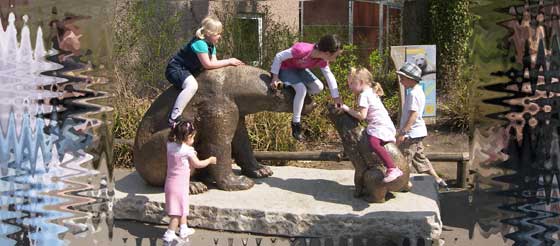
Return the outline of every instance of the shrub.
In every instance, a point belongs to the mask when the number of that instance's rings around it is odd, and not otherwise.
[[[476,71],[477,71],[473,65],[465,65],[461,70],[460,76],[457,82],[450,85],[449,89],[445,95],[441,97],[441,102],[439,103],[441,112],[444,116],[443,124],[460,131],[467,131],[469,128],[473,120],[473,116],[476,109],[473,105],[472,100],[475,96],[474,93],[474,89],[476,85]]]
[[[155,97],[161,93],[169,84],[164,77],[164,70],[168,60],[186,40],[180,35],[184,32],[180,22],[184,17],[184,10],[173,11],[165,1],[151,0],[141,1],[124,1],[119,4],[116,13],[115,30],[113,46],[113,58],[114,62],[113,75],[114,96],[111,100],[115,109],[113,117],[113,134],[115,138],[128,139],[134,139],[139,122]],[[132,167],[132,146],[124,144],[115,144],[114,153],[117,166],[122,167]]]
[[[469,51],[470,39],[474,31],[474,24],[473,26],[474,16],[470,10],[470,0],[449,0],[445,1],[435,0],[430,0],[430,10],[433,35],[433,41],[437,46],[437,55],[438,67],[437,71],[439,84],[442,84],[441,89],[444,91],[451,88],[456,81],[458,81],[461,74],[461,70],[465,64]]]
[[[113,98],[113,105],[114,109],[113,116],[113,136],[118,139],[134,139],[138,126],[144,114],[151,104],[151,100],[144,99],[140,99],[133,97],[122,97],[118,96]],[[115,163],[117,167],[128,168],[133,167],[132,162],[132,145],[121,143],[116,143],[114,146]]]
[[[151,104],[151,100],[134,98],[135,97],[121,97],[113,100],[113,105],[115,110],[113,116],[113,133],[115,138],[128,139],[134,139],[138,125],[144,114],[147,110]]]
[[[113,151],[115,158],[115,167],[120,168],[134,168],[132,155],[133,151],[132,150],[132,146],[125,144],[118,143],[113,145]]]
[[[184,18],[185,10],[173,11],[166,1],[150,0],[142,1],[127,1],[116,13],[117,17],[114,40],[114,53],[115,71],[119,76],[115,82],[124,85],[123,89],[130,90],[133,96],[140,97],[148,97],[152,98],[160,94],[162,90],[169,86],[164,75],[164,70],[168,60],[186,40],[182,37],[183,32],[181,22]]]

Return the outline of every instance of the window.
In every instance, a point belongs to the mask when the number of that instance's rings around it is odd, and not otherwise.
[[[234,36],[234,55],[243,61],[254,66],[257,66],[261,65],[262,59],[262,46],[263,41],[262,18],[261,14],[239,14],[236,18]]]

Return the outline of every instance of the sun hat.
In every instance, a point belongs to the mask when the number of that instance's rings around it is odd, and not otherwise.
[[[421,75],[422,77],[422,70],[416,65],[412,63],[408,62],[407,62],[401,66],[401,67],[397,72],[397,74],[399,74],[414,80],[418,81],[422,80]]]

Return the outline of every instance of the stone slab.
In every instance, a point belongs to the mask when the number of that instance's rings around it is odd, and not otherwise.
[[[411,192],[403,193],[393,193],[395,197],[382,204],[371,204],[353,197],[353,170],[327,170],[291,167],[272,167],[274,175],[268,178],[256,180],[256,184],[251,190],[230,192],[213,189],[203,194],[190,196],[190,214],[188,222],[190,226],[208,229],[296,237],[303,236],[307,237],[362,236],[394,241],[410,238],[438,239],[442,231],[442,223],[440,215],[437,189],[433,178],[425,175],[416,175],[410,178],[414,186]],[[163,189],[147,185],[135,171],[116,181],[115,193],[114,214],[116,219],[131,219],[153,223],[168,223],[168,218],[165,214]]]

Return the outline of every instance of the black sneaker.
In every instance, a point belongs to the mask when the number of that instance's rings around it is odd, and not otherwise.
[[[302,132],[302,127],[301,123],[297,122],[292,122],[291,126],[292,130],[292,136],[298,141],[302,141],[304,138]]]
[[[171,118],[171,116],[172,110],[168,115],[168,125],[170,128],[174,128],[176,124],[182,120],[182,118],[183,117],[179,116],[176,118],[175,119]]]

